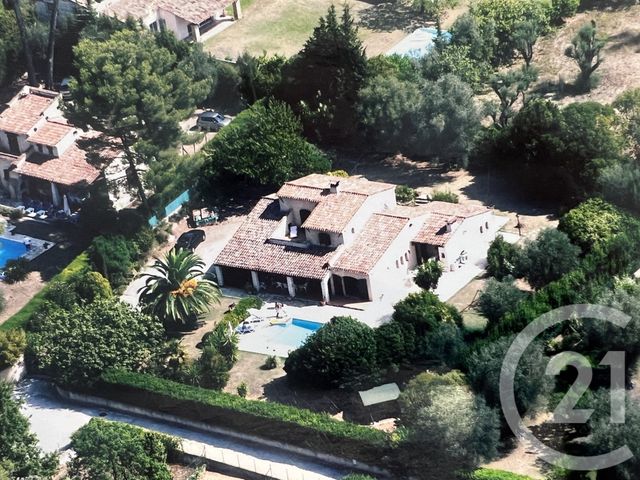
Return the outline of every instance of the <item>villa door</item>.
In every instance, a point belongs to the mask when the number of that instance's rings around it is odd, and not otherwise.
[[[368,290],[367,285],[367,280],[363,279],[358,279],[348,276],[343,277],[344,285],[344,295],[347,297],[354,297],[369,300]]]

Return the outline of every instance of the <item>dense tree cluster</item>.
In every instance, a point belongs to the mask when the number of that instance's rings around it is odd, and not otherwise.
[[[315,172],[327,172],[331,164],[327,156],[316,147],[303,138],[301,123],[288,105],[276,100],[270,100],[256,103],[239,115],[233,123],[223,129],[205,148],[206,159],[202,171],[202,191],[214,190],[219,185],[237,189],[242,185],[257,185],[275,187],[292,178]]]

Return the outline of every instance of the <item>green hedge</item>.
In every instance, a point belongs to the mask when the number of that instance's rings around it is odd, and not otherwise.
[[[517,474],[510,472],[499,470],[482,468],[475,471],[469,478],[469,480],[534,480],[527,476]]]
[[[326,453],[371,464],[378,464],[390,451],[389,436],[384,432],[360,425],[336,420],[327,415],[277,403],[249,400],[227,393],[190,386],[159,378],[148,374],[134,373],[118,370],[103,373],[101,385],[97,387],[100,396],[223,428]]]
[[[77,273],[89,267],[88,255],[84,252],[79,255],[59,273],[21,309],[0,326],[0,330],[9,330],[19,328],[25,328],[32,315],[39,310],[44,302],[48,286],[55,282],[65,280]]]

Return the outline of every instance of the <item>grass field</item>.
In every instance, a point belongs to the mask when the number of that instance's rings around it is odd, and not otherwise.
[[[340,7],[341,3],[330,0],[245,0],[243,4],[244,17],[234,25],[210,39],[206,43],[206,49],[219,58],[235,58],[244,51],[254,54],[269,53],[279,53],[289,57],[298,52],[310,36],[320,17],[324,15],[331,4]],[[360,0],[350,0],[348,4],[357,20],[361,37],[370,56],[384,53],[414,29],[429,23],[415,14],[407,4],[399,1],[368,2]],[[466,7],[466,0],[447,16],[444,22],[445,29]]]

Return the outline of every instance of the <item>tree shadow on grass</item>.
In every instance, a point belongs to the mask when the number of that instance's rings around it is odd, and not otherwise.
[[[411,31],[426,24],[426,19],[415,12],[409,4],[399,1],[388,1],[386,2],[371,2],[370,6],[359,12],[359,20],[358,25],[371,30],[379,32],[388,32],[396,30],[400,30]]]

